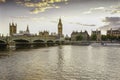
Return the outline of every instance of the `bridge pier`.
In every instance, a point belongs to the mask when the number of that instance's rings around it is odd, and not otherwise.
[[[48,47],[47,43],[45,43],[45,47]]]
[[[16,48],[15,42],[13,41],[9,42],[8,41],[7,49],[10,50],[15,50]]]

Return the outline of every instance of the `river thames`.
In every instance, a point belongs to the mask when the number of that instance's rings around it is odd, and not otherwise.
[[[4,52],[0,52],[0,53],[4,54],[7,53],[10,55],[6,56],[1,56],[0,59],[0,80],[120,80],[120,47],[105,47],[101,46],[97,47],[87,46],[77,46],[67,45],[65,46],[60,46],[50,47],[35,49],[27,49],[14,51]]]

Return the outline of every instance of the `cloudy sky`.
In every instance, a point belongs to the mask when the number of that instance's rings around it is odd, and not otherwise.
[[[20,29],[21,30],[25,30],[28,24],[31,32],[32,33],[37,33],[40,31],[47,30],[50,32],[57,32],[57,28],[58,20],[60,17],[62,20],[63,26],[63,30],[64,34],[66,34],[70,35],[72,31],[82,31],[86,30],[89,32],[98,28],[99,28],[100,29],[104,29],[104,26],[114,23],[116,23],[118,27],[119,25],[120,27],[120,0],[0,0],[0,33],[5,34],[5,35],[9,33],[9,24],[10,22],[14,22],[17,23],[18,29],[18,33]],[[117,23],[113,21],[117,19]],[[103,27],[101,28],[98,27]]]

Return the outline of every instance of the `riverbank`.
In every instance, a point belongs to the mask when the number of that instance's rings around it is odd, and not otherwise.
[[[62,44],[57,44],[47,45],[49,46],[45,45],[44,46],[36,45],[38,46],[33,46],[29,47],[31,46],[26,47],[23,45],[24,46],[20,45],[21,46],[17,45],[17,47],[13,46],[8,48],[1,49],[0,51],[5,51],[9,50],[7,51],[11,50],[22,49],[28,49],[41,48],[49,47],[63,45],[71,45],[84,46],[91,46],[89,45],[94,46],[101,46],[99,45],[104,46],[120,46],[120,42],[116,42],[106,41],[98,41],[100,42],[94,41],[68,41]]]

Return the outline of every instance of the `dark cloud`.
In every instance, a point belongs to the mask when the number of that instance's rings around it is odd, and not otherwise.
[[[120,22],[120,17],[106,17],[103,21],[103,22],[116,23]]]
[[[110,28],[115,29],[119,29],[120,27],[120,17],[107,17],[102,21],[106,23],[104,26],[100,27],[100,29],[105,30],[112,29]]]

